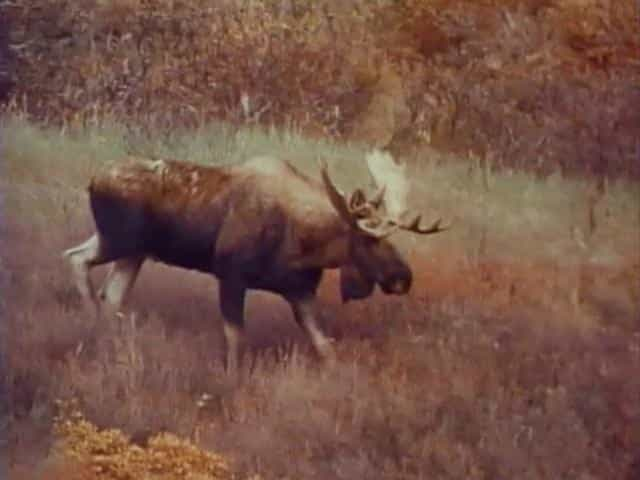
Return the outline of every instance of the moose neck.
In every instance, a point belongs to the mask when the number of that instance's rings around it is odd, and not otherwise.
[[[321,254],[323,258],[321,263],[327,268],[337,268],[350,262],[351,241],[351,237],[349,233],[336,236],[326,243]]]
[[[325,228],[316,230],[314,233],[306,237],[303,242],[314,246],[307,250],[303,248],[303,253],[290,261],[297,268],[337,268],[350,262],[350,257],[352,237],[352,233],[350,227],[338,220],[330,225],[326,225]]]

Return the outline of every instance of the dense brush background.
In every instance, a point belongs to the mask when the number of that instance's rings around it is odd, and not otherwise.
[[[212,118],[242,123],[266,123],[297,127],[321,136],[345,137],[405,147],[421,142],[466,154],[470,150],[498,166],[524,167],[543,174],[555,169],[587,171],[598,174],[640,176],[637,141],[640,122],[638,4],[632,0],[469,0],[324,1],[270,0],[233,1],[119,0],[75,2],[60,0],[6,1],[2,10],[10,29],[15,101],[37,118],[68,123],[86,122],[106,114],[148,121],[171,128],[175,123],[197,125]]]
[[[0,155],[0,302],[2,351],[2,458],[13,478],[132,478],[130,473],[97,472],[94,458],[70,459],[54,455],[56,401],[73,399],[87,419],[100,428],[117,428],[141,447],[156,433],[169,432],[225,457],[237,478],[530,479],[638,479],[640,475],[640,12],[634,0],[452,0],[340,1],[12,0],[0,5]],[[214,279],[148,262],[123,315],[92,330],[59,252],[85,239],[92,229],[85,190],[88,179],[105,162],[130,153],[188,159],[208,164],[235,163],[260,152],[278,154],[315,176],[317,156],[329,158],[338,183],[347,189],[363,183],[365,150],[384,146],[408,164],[412,178],[411,206],[454,220],[454,229],[424,241],[402,233],[397,240],[414,265],[417,280],[409,297],[391,298],[378,294],[368,301],[340,305],[334,272],[328,272],[320,292],[323,327],[337,339],[339,363],[331,369],[316,363],[281,298],[252,292],[247,309],[251,369],[240,384],[229,383],[221,369],[221,325]]]

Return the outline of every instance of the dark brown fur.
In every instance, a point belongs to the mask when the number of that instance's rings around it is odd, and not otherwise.
[[[226,323],[227,344],[234,343],[235,330],[241,330],[244,296],[247,289],[261,289],[280,294],[291,303],[296,319],[308,332],[319,351],[327,353],[327,342],[315,325],[311,305],[325,268],[342,268],[341,290],[345,301],[369,296],[377,283],[388,293],[407,293],[411,283],[410,269],[391,244],[383,239],[374,239],[352,228],[335,210],[321,182],[304,175],[287,163],[270,157],[259,157],[240,165],[215,167],[168,160],[152,160],[130,157],[92,179],[89,189],[90,202],[97,231],[97,235],[81,246],[67,251],[75,266],[80,288],[92,295],[92,285],[81,285],[90,266],[115,261],[115,286],[110,287],[108,279],[103,290],[113,289],[113,303],[120,304],[145,258],[152,258],[167,264],[212,274],[220,280],[221,304]]]

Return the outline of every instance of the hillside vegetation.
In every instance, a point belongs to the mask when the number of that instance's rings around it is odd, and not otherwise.
[[[284,302],[268,293],[252,292],[247,305],[247,324],[253,369],[239,386],[229,381],[221,369],[222,338],[215,280],[147,261],[123,316],[108,319],[93,331],[59,252],[87,237],[92,228],[86,194],[87,179],[104,163],[129,153],[191,159],[203,163],[236,163],[255,153],[277,153],[311,175],[318,175],[317,154],[329,159],[338,185],[349,188],[362,183],[364,151],[327,140],[311,140],[279,130],[237,130],[223,124],[167,136],[132,131],[118,124],[77,130],[41,129],[20,118],[5,118],[4,175],[0,177],[5,212],[0,239],[0,274],[4,320],[0,325],[1,352],[8,367],[2,376],[7,423],[5,452],[14,479],[78,479],[100,478],[132,480],[143,471],[151,478],[168,478],[182,467],[203,478],[278,479],[529,479],[634,480],[640,469],[640,330],[639,182],[612,181],[605,194],[597,194],[597,181],[569,180],[554,176],[540,181],[524,174],[490,174],[481,166],[466,167],[445,158],[410,164],[411,177],[424,180],[416,183],[409,200],[429,218],[441,215],[456,222],[451,231],[420,242],[408,234],[397,242],[411,260],[416,276],[411,296],[400,298],[376,294],[370,300],[341,305],[334,273],[328,272],[321,289],[322,326],[337,340],[339,362],[331,369],[314,361]],[[221,454],[229,470],[207,476],[195,446]],[[79,412],[61,430],[56,422],[57,400],[76,399]],[[162,458],[160,471],[153,469],[153,453],[167,448],[167,441],[177,449],[172,460]],[[60,440],[76,456],[58,456]]]
[[[637,141],[640,136],[640,57],[639,12],[635,0],[402,0],[370,2],[363,0],[284,1],[262,0],[241,1],[113,0],[17,0],[3,3],[1,17],[6,21],[8,47],[0,62],[0,87],[13,84],[6,100],[11,108],[23,110],[38,120],[67,124],[94,122],[106,115],[171,129],[179,125],[200,125],[214,119],[246,124],[257,123],[299,128],[309,134],[361,141],[402,151],[427,144],[442,151],[477,155],[492,168],[517,167],[546,175],[556,170],[607,177],[640,176]]]
[[[636,0],[9,0],[0,2],[0,400],[0,477],[28,480],[284,479],[479,480],[512,479],[637,480],[640,476],[640,252],[640,14]],[[247,304],[248,353],[241,382],[231,381],[222,370],[223,339],[216,284],[210,277],[147,261],[123,312],[98,324],[84,310],[61,252],[87,238],[93,228],[86,190],[90,176],[107,162],[130,154],[188,160],[210,165],[242,162],[254,154],[276,154],[311,176],[318,176],[318,157],[328,160],[335,182],[346,191],[366,183],[364,157],[371,147],[386,148],[407,165],[413,184],[407,201],[427,219],[444,218],[453,228],[427,239],[400,232],[393,241],[413,265],[414,281],[410,296],[396,297],[376,293],[366,301],[341,304],[336,272],[327,271],[320,289],[320,324],[336,341],[336,365],[316,362],[283,300],[264,292],[251,292]]]

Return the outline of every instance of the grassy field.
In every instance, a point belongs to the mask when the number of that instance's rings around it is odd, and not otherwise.
[[[89,176],[105,162],[129,153],[189,159],[205,163],[240,162],[255,153],[276,153],[317,176],[316,156],[328,157],[339,184],[348,188],[362,182],[364,151],[357,146],[344,146],[272,130],[235,130],[223,124],[151,136],[113,124],[77,131],[43,130],[16,116],[2,118],[2,217],[0,242],[2,349],[8,367],[3,377],[9,408],[6,453],[13,478],[64,478],[50,452],[56,399],[76,398],[86,418],[101,428],[118,428],[141,443],[150,435],[166,430],[227,458],[239,478],[450,479],[588,479],[637,478],[640,473],[640,253],[640,183],[622,180],[605,184],[553,175],[543,181],[518,172],[495,172],[475,159],[452,159],[424,150],[406,159],[416,180],[410,201],[429,216],[453,219],[455,228],[425,242],[404,234],[397,239],[416,267],[416,284],[409,298],[387,298],[378,293],[369,301],[340,306],[333,271],[326,276],[321,290],[323,325],[337,340],[339,362],[329,369],[314,362],[283,301],[267,293],[252,293],[248,305],[248,331],[256,367],[240,385],[229,384],[222,372],[220,358],[222,338],[215,279],[150,263],[144,267],[125,315],[106,324],[90,339],[91,320],[81,314],[80,301],[60,252],[84,239],[92,230],[85,189]]]

